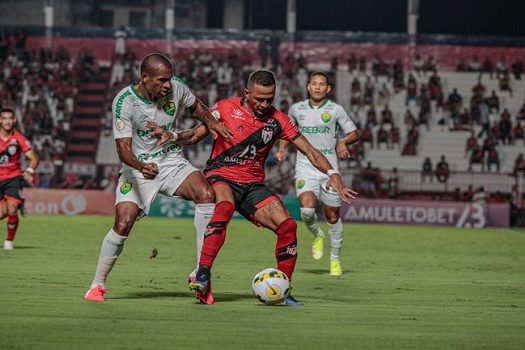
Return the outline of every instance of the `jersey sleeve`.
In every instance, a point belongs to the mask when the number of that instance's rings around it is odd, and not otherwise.
[[[174,95],[175,99],[180,101],[180,103],[186,107],[190,107],[196,102],[196,97],[184,81],[177,77],[172,77],[171,82]]]
[[[30,142],[24,135],[20,134],[19,135],[18,140],[22,153],[25,153],[33,149]]]
[[[339,106],[337,116],[337,122],[341,128],[344,134],[346,135],[356,130],[357,128],[353,121],[351,119],[346,112],[341,106]]]
[[[112,105],[113,123],[113,131],[114,139],[131,138],[133,134],[132,119],[132,112],[130,102],[129,104],[126,93],[116,96],[114,100]]]
[[[297,127],[293,124],[291,120],[286,114],[280,112],[280,116],[279,121],[281,125],[282,131],[280,138],[287,141],[292,141],[296,139],[296,138],[300,136],[300,133]]]

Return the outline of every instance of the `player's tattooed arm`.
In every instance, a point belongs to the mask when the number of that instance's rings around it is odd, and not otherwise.
[[[197,98],[194,103],[190,108],[193,117],[199,120],[205,124],[208,128],[210,132],[214,139],[218,136],[221,136],[223,139],[228,140],[234,135],[229,129],[227,129],[223,122],[215,118],[207,107]]]

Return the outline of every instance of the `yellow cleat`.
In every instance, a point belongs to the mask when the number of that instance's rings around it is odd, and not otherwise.
[[[342,269],[341,264],[339,260],[332,260],[330,263],[330,276],[341,276],[342,274]]]
[[[314,239],[312,243],[312,255],[313,259],[318,260],[320,260],[323,256],[323,242],[324,234],[320,236],[315,238]]]

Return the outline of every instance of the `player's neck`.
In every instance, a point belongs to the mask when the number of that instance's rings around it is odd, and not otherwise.
[[[14,129],[12,129],[9,131],[3,130],[5,129],[0,129],[0,137],[5,140],[12,136],[14,133]]]
[[[317,108],[325,104],[327,100],[328,99],[323,99],[318,101],[314,101],[313,99],[309,99],[309,105],[313,108]]]
[[[152,98],[148,93],[146,89],[144,88],[142,84],[138,83],[136,86],[135,90],[139,96],[140,97],[146,100],[154,102],[157,99]]]

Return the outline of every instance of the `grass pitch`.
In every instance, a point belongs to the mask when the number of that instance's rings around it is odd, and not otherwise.
[[[294,278],[294,296],[306,304],[301,308],[263,306],[253,297],[250,286],[252,277],[262,269],[275,265],[273,252],[275,241],[273,233],[255,227],[243,220],[235,221],[230,225],[226,242],[213,268],[214,294],[218,303],[212,306],[197,305],[187,286],[187,276],[196,263],[192,220],[151,218],[137,223],[108,281],[108,300],[105,304],[87,303],[81,299],[92,279],[102,239],[112,224],[112,217],[57,217],[31,216],[21,220],[14,252],[0,251],[0,349],[346,349],[523,349],[525,342],[525,232],[520,230],[472,229],[367,225],[346,225],[342,261],[344,273],[340,278],[329,277],[329,241],[325,239],[325,257],[315,262],[310,256],[311,235],[299,224],[299,257]],[[154,248],[158,250],[157,257],[151,258]]]

